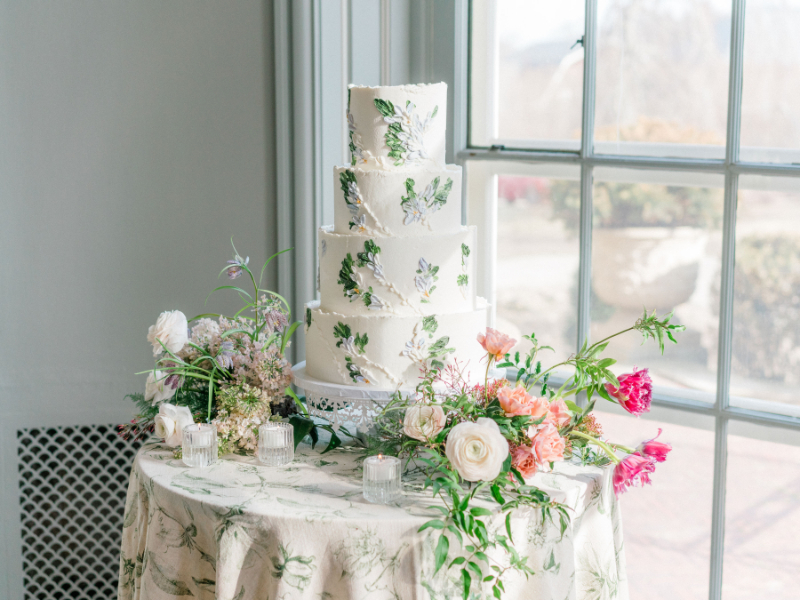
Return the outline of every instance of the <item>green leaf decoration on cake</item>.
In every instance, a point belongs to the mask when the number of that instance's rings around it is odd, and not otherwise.
[[[368,341],[368,336],[366,333],[362,335],[358,333],[353,337],[350,326],[339,321],[334,328],[334,337],[338,339],[336,346],[342,348],[347,353],[352,355],[363,354]]]
[[[339,275],[338,283],[343,286],[344,295],[352,302],[357,299],[361,299],[370,310],[383,310],[386,306],[385,302],[375,294],[371,286],[367,286],[363,283],[363,279],[359,273],[355,269],[357,263],[353,260],[352,256],[349,252],[343,260]],[[364,265],[369,267],[371,263],[365,262]],[[376,267],[380,269],[379,263]]]
[[[312,312],[310,308],[306,308],[306,313],[305,317],[306,323],[307,328],[311,326],[312,320]]]
[[[360,137],[356,132],[356,127],[353,115],[350,111],[350,91],[348,88],[348,96],[346,116],[348,125],[349,137],[349,147],[351,155],[351,165],[355,166],[360,163],[365,163],[366,161],[363,150],[360,143]]]
[[[432,120],[438,112],[438,106],[422,120],[415,112],[416,105],[407,100],[404,108],[387,100],[376,98],[373,103],[388,125],[388,129],[385,135],[386,144],[390,150],[388,157],[395,159],[394,166],[400,166],[406,163],[414,164],[429,157],[424,145],[424,136]]]
[[[424,258],[420,258],[418,271],[416,271],[415,284],[422,297],[421,298],[421,303],[429,303],[431,295],[436,289],[435,281],[438,281],[438,275],[439,267],[429,264]]]
[[[351,219],[349,223],[350,228],[362,232],[366,230],[366,215],[360,213],[360,210],[363,205],[363,198],[359,189],[357,179],[354,171],[346,170],[339,175],[341,188],[343,192],[345,201],[351,214]]]
[[[458,286],[463,287],[469,286],[468,285],[469,281],[468,276],[467,274],[460,274],[457,278],[457,282]]]
[[[405,182],[406,196],[401,196],[401,206],[405,214],[404,224],[407,225],[418,222],[424,222],[426,217],[440,210],[446,203],[454,181],[449,177],[443,186],[439,187],[441,179],[437,175],[419,195],[414,189],[415,181],[408,177]]]
[[[428,333],[431,338],[439,326],[435,316],[431,315],[423,318],[422,325],[422,330]]]
[[[467,265],[467,261],[470,254],[470,248],[464,243],[461,244],[462,256],[462,267],[466,267]]]
[[[365,370],[354,363],[349,355],[345,357],[347,371],[354,383],[363,383],[367,384],[371,383]]]

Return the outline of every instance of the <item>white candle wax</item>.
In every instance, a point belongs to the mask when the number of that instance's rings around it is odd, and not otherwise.
[[[258,442],[266,448],[281,448],[286,446],[286,436],[284,430],[276,428],[263,428],[260,433],[261,438]]]
[[[392,480],[395,476],[395,464],[398,460],[393,457],[387,457],[380,455],[376,457],[375,456],[367,458],[368,466],[368,474],[370,478],[375,481],[387,481]]]

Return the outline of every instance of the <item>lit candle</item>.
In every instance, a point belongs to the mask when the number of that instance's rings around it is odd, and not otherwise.
[[[258,457],[261,462],[268,466],[281,466],[292,461],[294,456],[294,430],[291,424],[283,422],[269,422],[259,426],[258,447]]]
[[[380,454],[365,458],[363,465],[363,494],[365,499],[370,502],[380,504],[387,504],[397,499],[401,492],[401,464],[399,458]]]
[[[183,462],[190,467],[205,467],[215,463],[218,457],[217,431],[215,425],[204,423],[187,425],[183,430],[182,450],[183,458]]]

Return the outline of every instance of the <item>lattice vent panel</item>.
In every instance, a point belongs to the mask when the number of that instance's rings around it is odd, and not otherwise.
[[[129,472],[136,452],[141,444],[119,439],[114,425],[94,425],[17,431],[20,499],[22,518],[22,548],[25,600],[87,600],[116,598],[121,534]]]

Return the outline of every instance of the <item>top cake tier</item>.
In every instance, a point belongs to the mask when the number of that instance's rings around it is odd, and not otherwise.
[[[362,168],[434,165],[445,165],[447,88],[445,83],[431,84],[374,87],[354,86],[349,87],[348,111],[347,116],[350,135],[351,164]]]

